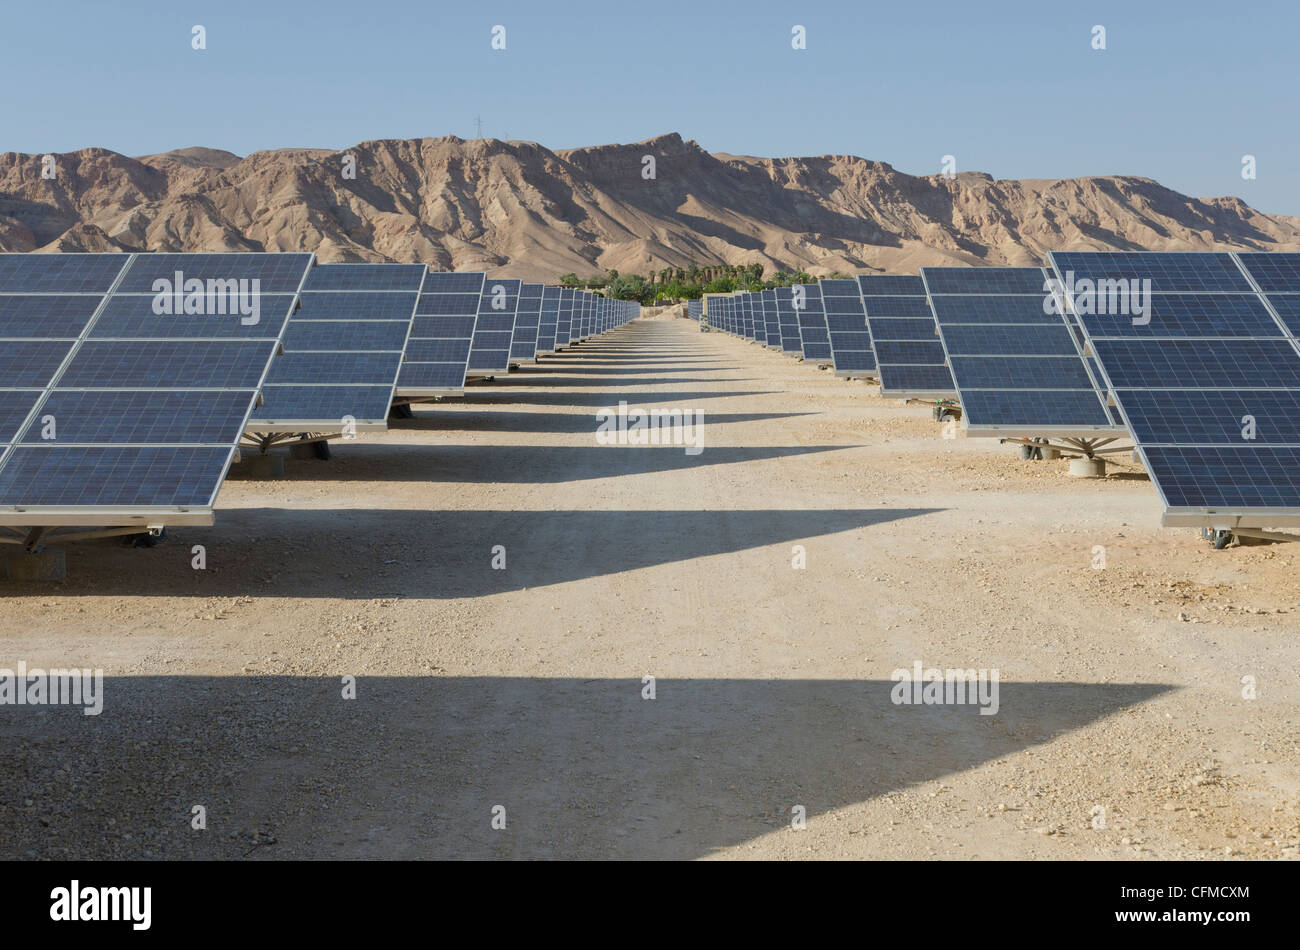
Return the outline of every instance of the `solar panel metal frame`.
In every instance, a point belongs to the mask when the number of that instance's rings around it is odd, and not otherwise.
[[[1113,421],[1106,425],[1057,424],[1050,421],[1032,424],[985,424],[971,418],[971,407],[954,369],[953,377],[958,399],[963,406],[962,428],[966,435],[973,437],[1103,439],[1113,439],[1128,434],[1125,425],[1116,421],[1108,402],[1105,382],[1097,377],[1086,359],[1082,334],[1069,313],[1057,313],[1057,323],[1044,310],[1044,322],[1036,325],[1063,328],[1072,342],[1073,349],[1091,382],[1102,414]],[[1044,306],[1049,292],[1045,288],[1036,294],[1002,292],[992,289],[970,294],[935,293],[932,285],[946,273],[968,272],[993,281],[997,271],[1038,271],[1037,285],[1046,288],[1053,273],[1048,268],[934,268],[922,267],[921,275],[950,371],[954,355],[946,336],[937,301],[952,297],[1003,298],[1032,298]],[[969,392],[1085,392],[1083,388],[1055,389],[1011,385],[1016,381],[1008,379],[1008,385],[999,387],[966,387]],[[1027,326],[1023,322],[1001,324],[991,321],[987,323],[963,322],[962,327],[1005,326],[1022,331]],[[987,354],[962,354],[959,358],[976,359],[1008,355],[990,350]],[[1022,354],[1025,360],[1041,359],[1038,355]],[[1028,274],[1018,276],[1028,281]]]
[[[171,526],[208,526],[214,522],[214,506],[232,464],[241,457],[237,438],[241,438],[276,354],[281,351],[289,317],[315,260],[313,253],[300,253],[302,271],[295,291],[268,291],[268,296],[285,296],[291,301],[273,345],[269,346],[256,386],[234,390],[216,388],[209,391],[251,393],[234,442],[209,443],[125,443],[119,446],[111,443],[65,443],[42,451],[59,451],[72,448],[205,449],[225,452],[225,459],[215,477],[212,492],[202,505],[29,505],[0,507],[0,527],[37,527],[147,528]],[[136,392],[164,391],[170,387],[59,387],[59,383],[85,344],[91,341],[97,322],[116,295],[152,297],[152,292],[121,290],[138,261],[156,259],[155,254],[123,254],[121,268],[57,369],[42,389],[42,394],[12,438],[0,451],[0,471],[8,464],[48,398],[56,393],[82,390]],[[210,387],[188,387],[174,391],[201,391]],[[185,259],[200,255],[168,255]],[[50,293],[51,297],[77,295]],[[87,258],[107,255],[85,254]],[[270,336],[259,339],[269,343]],[[230,257],[254,257],[234,254]]]
[[[1096,365],[1111,392],[1112,405],[1132,431],[1142,429],[1132,425],[1130,413],[1139,407],[1126,397],[1130,393],[1154,394],[1183,392],[1203,394],[1227,393],[1238,399],[1253,391],[1269,395],[1288,394],[1300,401],[1300,339],[1269,298],[1289,293],[1271,288],[1275,277],[1260,265],[1287,257],[1300,264],[1300,254],[1259,255],[1253,252],[1208,252],[1179,253],[1177,264],[1192,266],[1188,282],[1202,284],[1198,289],[1160,290],[1152,279],[1151,296],[1180,294],[1186,296],[1253,295],[1261,302],[1276,324],[1277,333],[1264,335],[1212,334],[1189,335],[1158,331],[1145,338],[1148,342],[1193,343],[1221,342],[1225,344],[1247,341],[1286,342],[1295,360],[1295,385],[1244,387],[1196,383],[1179,379],[1186,386],[1127,386],[1111,376],[1104,359],[1096,358]],[[1173,505],[1162,482],[1164,454],[1201,450],[1207,453],[1257,451],[1264,455],[1287,449],[1294,459],[1300,455],[1300,441],[1254,443],[1244,439],[1221,442],[1146,441],[1134,436],[1134,444],[1164,507],[1163,526],[1212,528],[1218,530],[1288,528],[1300,528],[1300,490],[1295,507],[1218,505]],[[1095,357],[1098,343],[1144,339],[1131,333],[1109,333],[1089,315],[1076,317],[1090,354]],[[1198,254],[1220,267],[1229,258],[1246,285],[1244,291],[1233,273],[1223,269],[1224,280],[1237,286],[1205,289],[1206,279],[1194,273]],[[1084,252],[1048,253],[1052,274],[1063,283]],[[1178,279],[1178,270],[1169,275],[1166,269],[1156,276]],[[1294,293],[1300,294],[1300,282],[1296,282]],[[1113,258],[1124,252],[1107,252]]]

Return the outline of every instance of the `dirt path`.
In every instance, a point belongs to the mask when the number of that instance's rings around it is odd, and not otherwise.
[[[0,705],[8,749],[0,764],[0,855],[98,857],[1047,857],[1295,857],[1300,850],[1296,548],[1287,544],[1212,551],[1190,532],[1160,529],[1154,490],[1132,464],[1097,482],[1068,479],[1062,463],[1027,462],[989,440],[944,440],[925,412],[682,319],[643,320],[395,425],[388,435],[337,446],[333,462],[292,461],[286,481],[227,483],[215,528],[177,530],[151,551],[88,543],[69,552],[69,581],[45,588],[0,586],[0,666],[103,666],[107,674],[104,714]],[[1000,670],[1000,712],[982,717],[975,707],[893,705],[890,672],[920,660],[927,666]],[[597,444],[595,412],[618,403],[704,411],[705,450]],[[193,544],[206,545],[209,570],[190,569]],[[192,806],[207,808],[207,831],[190,829]],[[342,699],[342,676],[357,676],[356,699]],[[794,805],[806,809],[806,830],[790,829]],[[1242,699],[1242,677],[1255,677],[1258,699]],[[506,548],[506,570],[492,570],[493,546]],[[506,829],[491,828],[495,805],[505,807]],[[645,675],[656,677],[654,700],[641,698]],[[1106,569],[1091,569],[1096,545],[1105,547]],[[796,544],[806,551],[806,569],[791,567]]]

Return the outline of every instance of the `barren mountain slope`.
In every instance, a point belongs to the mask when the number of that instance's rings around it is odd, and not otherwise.
[[[1051,249],[1300,249],[1300,219],[1262,214],[1236,198],[1191,199],[1144,178],[1122,177],[1012,181],[966,172],[953,179],[904,175],[887,164],[844,155],[772,159],[709,153],[673,133],[640,143],[553,151],[534,143],[444,138],[364,142],[346,150],[276,149],[240,157],[211,148],[189,148],[136,159],[95,147],[55,156],[56,177],[42,177],[42,155],[0,154],[0,249],[9,251],[142,250],[313,250],[324,260],[421,261],[443,269],[483,269],[546,281],[570,270],[586,276],[609,268],[641,273],[669,266],[763,263],[768,270],[799,268],[823,275],[834,271],[913,270],[921,264],[950,262],[1027,264]]]

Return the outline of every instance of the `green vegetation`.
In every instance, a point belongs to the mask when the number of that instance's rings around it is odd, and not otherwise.
[[[659,300],[699,299],[703,294],[726,294],[738,290],[753,292],[800,283],[812,283],[817,280],[805,272],[778,272],[764,281],[762,264],[744,265],[719,265],[666,268],[646,275],[624,274],[612,269],[604,276],[584,280],[571,272],[558,278],[561,287],[598,291],[611,298],[636,301],[649,306]],[[836,273],[836,277],[850,277]]]

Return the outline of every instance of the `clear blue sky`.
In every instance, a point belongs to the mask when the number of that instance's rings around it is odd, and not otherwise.
[[[220,0],[143,3],[92,2],[8,4],[0,18],[0,151],[55,152],[96,145],[136,156],[196,144],[245,153],[278,146],[344,147],[368,139],[473,134],[478,114],[486,136],[534,140],[552,148],[635,141],[673,130],[713,151],[770,156],[846,153],[889,162],[906,173],[935,174],[945,153],[956,156],[958,170],[983,170],[999,178],[1140,174],[1194,196],[1237,195],[1263,211],[1300,215],[1300,6],[1295,0],[1063,2],[913,0],[774,3],[765,0],[478,2]],[[507,51],[489,49],[494,24],[507,27]],[[191,50],[192,25],[207,27],[207,51]],[[792,25],[807,27],[807,50],[790,49]],[[1107,27],[1107,51],[1090,48],[1093,25]],[[1257,156],[1257,180],[1240,177],[1245,153]]]

